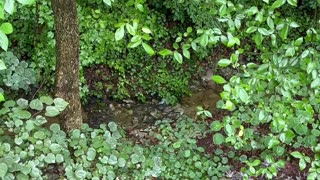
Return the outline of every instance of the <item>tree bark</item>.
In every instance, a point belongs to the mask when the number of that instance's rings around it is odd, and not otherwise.
[[[64,130],[69,131],[76,128],[80,128],[82,121],[81,107],[79,87],[79,70],[80,66],[79,57],[79,29],[77,13],[77,5],[76,0],[51,0],[54,15],[55,29],[56,51],[56,80],[55,85],[56,97],[64,98],[69,104],[65,111],[64,110],[60,116]]]

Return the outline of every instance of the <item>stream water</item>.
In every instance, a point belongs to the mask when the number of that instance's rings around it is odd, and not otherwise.
[[[219,99],[219,94],[213,89],[204,89],[193,92],[191,96],[186,96],[181,99],[181,103],[174,106],[170,106],[159,102],[155,100],[144,104],[138,103],[130,100],[124,101],[120,103],[115,101],[108,100],[100,103],[97,99],[91,99],[85,107],[85,110],[89,125],[92,127],[100,127],[98,126],[103,123],[107,123],[110,121],[114,121],[120,126],[126,129],[128,128],[133,129],[139,128],[143,128],[154,124],[156,120],[159,120],[165,118],[176,119],[180,116],[184,114],[192,118],[196,116],[197,106],[201,106],[205,109],[211,112],[214,112],[216,108],[216,103]]]

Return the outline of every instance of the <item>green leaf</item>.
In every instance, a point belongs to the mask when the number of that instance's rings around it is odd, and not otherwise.
[[[0,70],[4,70],[7,69],[5,64],[1,59],[0,61]]]
[[[221,145],[223,142],[224,144],[225,138],[221,133],[216,133],[213,137],[213,143],[217,145]]]
[[[155,54],[154,50],[147,44],[143,42],[142,45],[144,49],[148,54],[152,56],[153,55]]]
[[[54,101],[55,106],[60,112],[64,110],[68,105],[69,103],[64,100],[61,98],[56,98],[52,101]]]
[[[190,53],[188,49],[183,49],[183,55],[188,59],[190,59]]]
[[[320,83],[320,78],[318,78],[314,79],[311,83],[311,88],[315,88],[319,87]]]
[[[236,89],[239,91],[237,92],[239,97],[242,102],[247,103],[248,103],[248,102],[249,97],[246,91],[241,87]]]
[[[111,4],[111,0],[103,0],[103,2],[109,6],[113,5]]]
[[[0,176],[3,180],[8,171],[8,166],[4,163],[0,163]]]
[[[178,141],[174,143],[173,144],[173,148],[176,149],[180,148],[181,146],[182,141],[180,141],[182,140]]]
[[[7,23],[9,22],[1,24],[0,29],[3,33],[7,34],[11,34],[13,32],[13,28],[11,24],[12,23]]]
[[[51,153],[47,154],[47,155],[45,159],[44,159],[46,163],[55,163],[55,155]]]
[[[287,39],[289,28],[288,24],[285,24],[283,28],[282,28],[280,32],[280,36],[283,40]]]
[[[300,170],[304,170],[306,167],[306,163],[304,159],[300,159],[299,162],[299,166]]]
[[[27,119],[31,118],[32,114],[31,116],[31,113],[25,110],[17,110],[19,111],[15,112],[18,118],[23,119]]]
[[[219,121],[213,121],[211,124],[211,129],[214,131],[220,131],[223,126]]]
[[[9,43],[9,41],[5,33],[1,31],[0,32],[0,47],[5,51],[7,51]]]
[[[130,34],[134,36],[136,34],[135,30],[131,24],[127,23],[126,24],[126,28],[129,33]]]
[[[212,75],[212,80],[218,84],[225,84],[227,81],[222,77],[218,75],[214,75],[213,77]]]
[[[51,97],[47,96],[41,96],[40,99],[41,102],[46,104],[47,105],[52,105],[53,103],[53,99]]]
[[[267,29],[263,28],[258,28],[258,32],[265,36],[269,36],[270,35],[274,32],[272,31],[268,31]]]
[[[191,151],[189,150],[185,150],[184,153],[184,157],[188,158],[189,157],[191,156]]]
[[[278,8],[285,4],[286,0],[277,0],[272,4],[271,8],[274,9]]]
[[[208,35],[206,34],[202,34],[200,37],[200,45],[204,47],[207,46],[208,42]]]
[[[7,13],[12,14],[13,14],[14,9],[14,5],[15,1],[13,0],[5,0],[4,8]]]
[[[293,6],[297,7],[297,0],[287,0],[288,3]]]
[[[35,99],[31,101],[30,104],[30,108],[36,110],[40,111],[43,110],[43,106],[42,102],[38,99]]]
[[[93,161],[95,159],[96,155],[96,150],[94,148],[90,147],[87,152],[87,160],[89,161]]]
[[[110,122],[109,121],[108,126],[111,132],[113,132],[117,131],[117,124],[114,122]]]
[[[36,131],[38,132],[35,132],[33,136],[35,137],[33,138],[40,139],[45,139],[46,138],[46,134],[45,133],[41,131]]]
[[[168,49],[164,49],[162,50],[158,53],[162,56],[167,56],[172,54],[174,53],[170,50]]]
[[[56,116],[60,114],[60,111],[54,106],[48,106],[47,105],[46,110],[45,116],[52,117]]]
[[[21,98],[17,100],[17,105],[19,106],[23,109],[24,109],[28,108],[29,104],[28,105],[28,100]]]
[[[34,3],[36,1],[34,0],[16,0],[23,5],[30,5]]]
[[[297,39],[294,43],[295,46],[300,46],[303,42],[303,37],[301,37]]]
[[[285,55],[285,56],[289,57],[293,57],[295,55],[295,51],[294,47],[291,47],[287,49]]]
[[[183,60],[183,58],[181,54],[179,52],[175,51],[174,52],[174,58],[178,63],[182,64]]]
[[[126,163],[126,160],[123,158],[119,158],[118,161],[118,166],[121,167],[125,167]]]
[[[254,32],[257,31],[257,27],[253,26],[250,26],[252,27],[247,28],[246,33],[248,33],[249,34]]]
[[[144,33],[151,34],[152,33],[150,29],[146,27],[143,27],[142,30]]]
[[[61,145],[60,145],[56,143],[52,143],[49,147],[49,149],[53,152],[51,153],[58,154],[60,151],[61,153],[62,148]]]
[[[1,92],[0,94],[0,102],[6,101],[5,100],[4,96]]]
[[[222,59],[218,61],[218,65],[222,67],[226,67],[231,64],[231,61],[228,59]]]
[[[121,40],[124,36],[124,26],[122,26],[118,28],[115,33],[115,37],[116,41],[117,41]]]
[[[138,3],[136,3],[135,6],[140,12],[143,12],[144,10],[144,8],[142,4]]]
[[[273,19],[269,16],[267,19],[267,23],[270,29],[274,29],[274,23]]]
[[[87,174],[87,172],[86,171],[81,169],[77,169],[75,172],[76,177],[80,179],[85,179]]]

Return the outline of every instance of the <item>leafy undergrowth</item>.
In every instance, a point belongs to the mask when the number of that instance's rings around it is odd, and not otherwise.
[[[313,166],[308,158],[314,155],[308,148],[288,149],[288,153],[274,158],[260,150],[238,150],[223,143],[215,134],[220,133],[225,136],[225,131],[216,131],[215,126],[217,121],[221,121],[228,116],[229,112],[217,111],[213,113],[213,117],[201,121],[182,116],[176,120],[164,119],[149,128],[128,132],[118,127],[116,123],[101,124],[99,128],[94,129],[85,124],[79,129],[74,130],[68,134],[61,130],[59,124],[51,124],[49,128],[44,128],[47,121],[45,116],[50,117],[57,115],[66,107],[67,103],[60,99],[52,99],[48,97],[41,97],[30,102],[24,99],[5,102],[0,112],[3,119],[1,123],[0,150],[0,178],[5,179],[28,179],[32,178],[39,179],[57,179],[61,178],[74,179],[133,179],[151,179],[155,178],[164,179],[246,179],[254,172],[271,172],[274,179],[281,179],[296,178],[305,179]],[[259,179],[271,178],[266,173],[255,176]],[[307,167],[302,171],[300,170],[303,165]],[[290,158],[290,155],[300,159]]]

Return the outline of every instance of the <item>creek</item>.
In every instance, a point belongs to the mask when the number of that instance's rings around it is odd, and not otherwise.
[[[184,96],[178,104],[174,106],[167,105],[156,100],[153,100],[144,104],[135,102],[131,100],[124,100],[123,102],[119,102],[108,100],[103,101],[93,98],[91,98],[85,107],[86,116],[88,116],[83,119],[87,119],[87,123],[92,127],[100,127],[98,126],[103,123],[107,123],[110,121],[114,121],[120,126],[125,129],[142,129],[152,125],[158,120],[166,118],[173,119],[178,119],[182,115],[186,115],[191,118],[196,118],[197,106],[200,106],[212,113],[216,112],[216,102],[220,99],[219,95],[215,89],[211,88],[208,89],[201,89],[193,92],[191,96]]]

